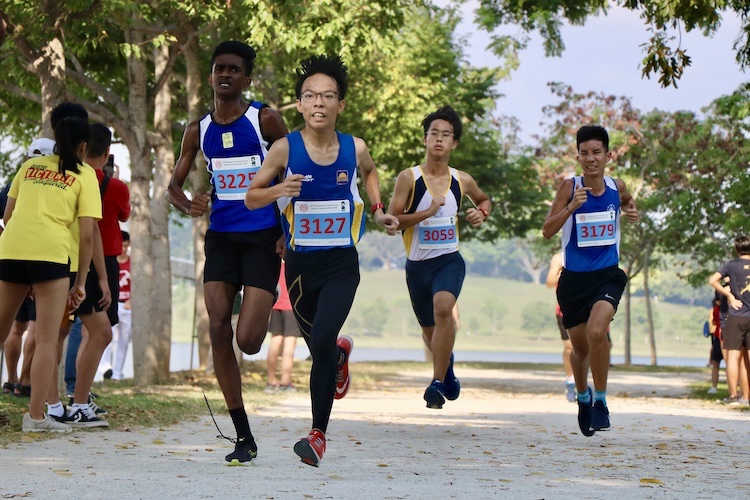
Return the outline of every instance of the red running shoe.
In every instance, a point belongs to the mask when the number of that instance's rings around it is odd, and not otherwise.
[[[313,466],[318,467],[326,448],[326,440],[324,434],[317,429],[312,429],[307,437],[300,439],[294,446],[294,450],[297,455],[300,456],[302,462]]]
[[[341,348],[344,352],[345,358],[342,364],[339,365],[338,369],[334,399],[342,399],[348,392],[350,384],[350,379],[348,367],[349,356],[353,348],[353,341],[351,337],[342,334],[337,340],[337,346]]]

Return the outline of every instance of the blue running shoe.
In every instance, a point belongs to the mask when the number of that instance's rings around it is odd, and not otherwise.
[[[450,358],[450,362],[444,380],[444,395],[446,399],[451,401],[455,400],[459,397],[461,388],[459,379],[455,375],[453,370],[454,358],[453,352]]]
[[[593,395],[591,388],[589,386],[588,391],[591,400],[587,403],[582,403],[578,400],[578,419],[579,427],[583,435],[587,437],[592,437],[595,433],[595,429],[592,429],[592,422],[594,410],[592,405]]]
[[[442,409],[444,402],[445,404],[444,387],[443,383],[437,380],[433,380],[432,382],[425,391],[424,398],[427,404],[427,408],[436,409]]]
[[[593,414],[591,423],[591,427],[596,431],[606,431],[610,430],[610,421],[608,408],[603,401],[595,401],[593,405]]]

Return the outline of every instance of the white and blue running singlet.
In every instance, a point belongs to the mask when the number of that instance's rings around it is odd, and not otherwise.
[[[573,212],[562,227],[562,244],[564,259],[563,267],[568,270],[576,272],[585,272],[594,271],[618,265],[619,261],[620,227],[619,223],[620,205],[620,198],[615,181],[610,177],[604,176],[605,192],[600,196],[594,196],[589,192],[585,203]],[[573,190],[584,185],[582,176],[575,176]]]
[[[260,112],[264,105],[258,102],[252,102],[245,113],[232,123],[223,125],[213,121],[210,112],[200,120],[200,146],[207,164],[207,170],[211,173],[212,195],[209,229],[221,232],[251,232],[278,226],[278,215],[274,204],[254,210],[248,210],[244,204],[245,195],[252,179],[259,169],[267,153],[268,143],[263,137],[260,128]]]
[[[289,146],[289,154],[286,175],[300,174],[304,176],[300,196],[291,198],[287,197],[280,198],[277,202],[281,215],[282,227],[285,233],[287,247],[296,252],[305,252],[348,247],[353,247],[363,236],[365,228],[364,202],[360,196],[357,184],[357,162],[353,136],[337,132],[339,150],[338,157],[333,164],[324,166],[314,163],[307,152],[303,139],[298,130],[287,135]]]
[[[457,223],[458,219],[457,214],[463,194],[458,171],[453,168],[449,168],[451,178],[448,190],[444,193],[436,193],[444,195],[445,203],[435,215],[415,225],[403,230],[402,235],[408,259],[412,261],[422,261],[458,251],[459,243],[458,227]],[[411,168],[414,180],[411,199],[407,202],[405,213],[413,213],[428,209],[432,202],[434,195],[427,186],[420,165]]]

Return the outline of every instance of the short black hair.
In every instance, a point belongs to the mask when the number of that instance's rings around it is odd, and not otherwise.
[[[577,131],[576,140],[577,149],[579,149],[581,143],[591,140],[597,140],[601,141],[606,151],[609,151],[609,137],[608,133],[604,127],[597,125],[587,125],[582,127]]]
[[[324,74],[336,80],[338,96],[341,101],[345,98],[348,87],[348,69],[339,55],[314,55],[302,61],[296,71],[298,77],[296,85],[296,97],[299,99],[301,95],[301,89],[306,79],[316,74]]]
[[[101,123],[93,123],[91,126],[91,132],[88,144],[88,156],[95,158],[104,155],[111,144],[112,134],[108,127]]]
[[[62,120],[63,119],[69,117],[76,117],[86,121],[88,121],[89,116],[87,111],[82,105],[67,101],[60,104],[53,109],[50,115],[50,120],[53,131]]]
[[[444,120],[450,123],[453,129],[453,136],[454,140],[459,141],[462,135],[463,128],[460,116],[458,114],[451,106],[445,105],[439,109],[425,116],[421,123],[425,135],[425,137],[433,121],[440,119],[440,120]]]
[[[246,78],[250,76],[254,67],[254,61],[256,57],[256,51],[250,46],[242,42],[233,40],[230,40],[219,43],[214,50],[210,60],[211,73],[212,72],[215,60],[219,55],[228,54],[233,54],[239,56],[243,61]]]
[[[735,248],[736,252],[740,255],[750,255],[750,237],[744,235],[740,235],[735,238]]]
[[[125,241],[129,242],[130,240],[130,235],[128,231],[122,230],[121,231],[122,239],[125,243]]]

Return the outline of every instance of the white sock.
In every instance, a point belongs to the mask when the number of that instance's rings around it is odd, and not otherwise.
[[[566,383],[573,384],[575,383],[575,380],[573,376],[566,378]]]
[[[61,402],[59,400],[58,402],[52,405],[47,404],[47,414],[50,415],[54,416],[59,417],[63,416],[64,412],[64,408]]]

